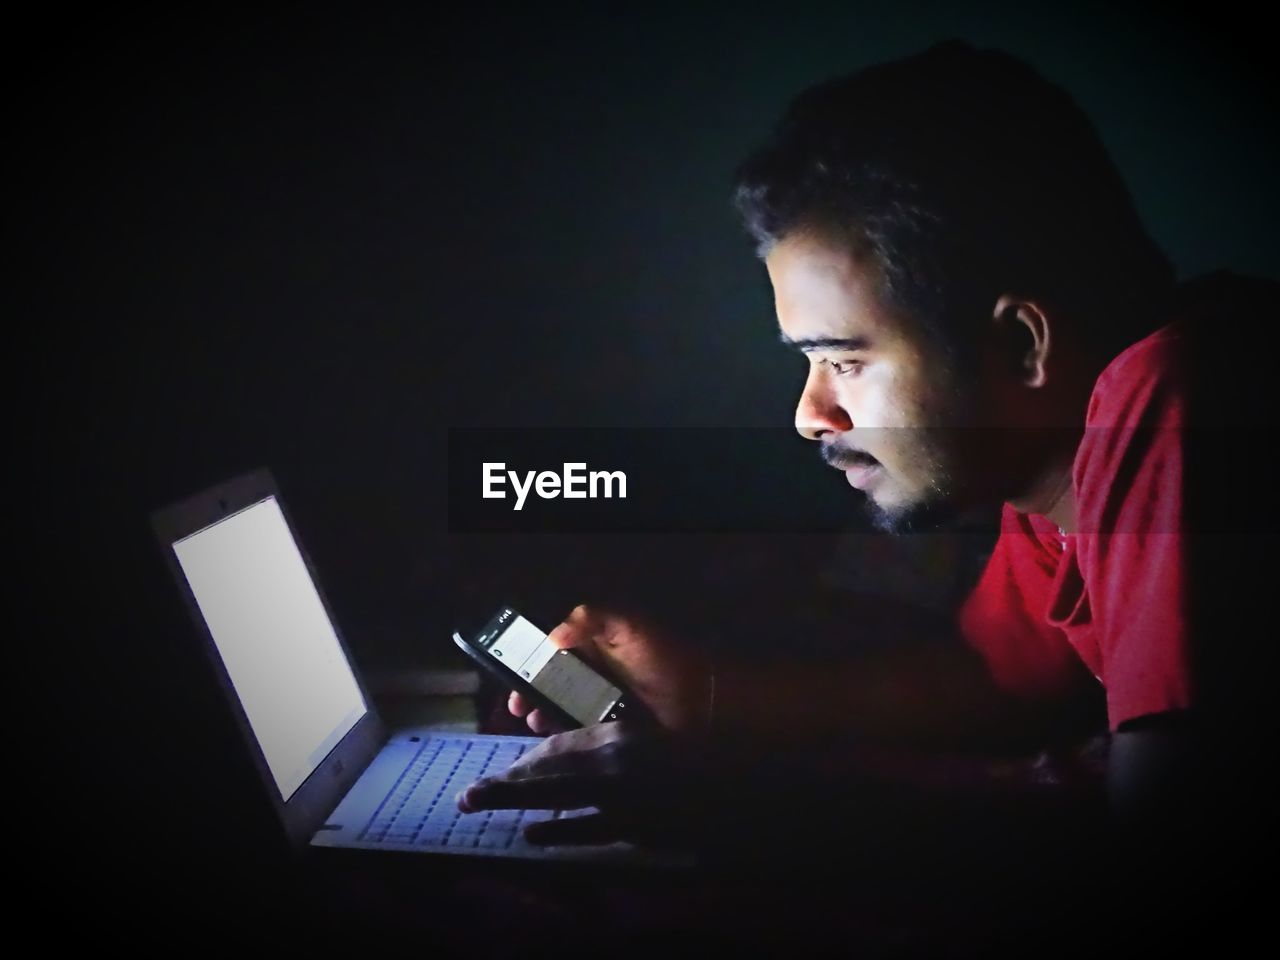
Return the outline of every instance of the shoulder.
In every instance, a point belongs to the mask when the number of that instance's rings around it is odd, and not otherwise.
[[[1199,407],[1223,409],[1252,407],[1247,399],[1271,381],[1263,368],[1274,354],[1277,324],[1274,315],[1280,303],[1280,283],[1220,269],[1181,283],[1171,298],[1161,326],[1117,353],[1098,376],[1089,403],[1085,426],[1179,426],[1189,396],[1195,396]]]
[[[1177,318],[1123,350],[1108,363],[1096,380],[1090,399],[1086,419],[1086,427],[1107,427],[1135,425],[1149,419],[1158,401],[1179,405],[1188,385],[1191,331],[1188,318]]]

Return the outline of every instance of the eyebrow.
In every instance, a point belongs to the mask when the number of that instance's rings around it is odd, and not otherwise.
[[[827,349],[854,351],[867,350],[871,344],[865,337],[835,338],[808,338],[792,339],[784,333],[780,333],[779,338],[781,343],[802,352]]]

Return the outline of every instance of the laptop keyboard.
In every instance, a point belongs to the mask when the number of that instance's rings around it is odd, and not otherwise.
[[[395,784],[360,837],[361,841],[441,847],[507,849],[517,841],[525,824],[558,816],[560,811],[540,810],[500,810],[463,814],[457,808],[455,795],[475,780],[490,773],[500,774],[532,745],[523,742],[458,740],[431,738],[426,743]]]

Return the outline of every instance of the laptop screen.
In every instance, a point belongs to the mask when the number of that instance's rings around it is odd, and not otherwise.
[[[287,801],[329,753],[367,712],[366,704],[305,563],[275,497],[268,497],[172,544],[175,552],[283,800]]]

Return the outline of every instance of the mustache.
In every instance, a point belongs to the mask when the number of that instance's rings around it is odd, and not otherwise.
[[[840,445],[835,442],[824,442],[820,449],[820,454],[825,463],[833,467],[843,470],[858,466],[866,466],[878,464],[878,460],[865,452],[857,449]]]

